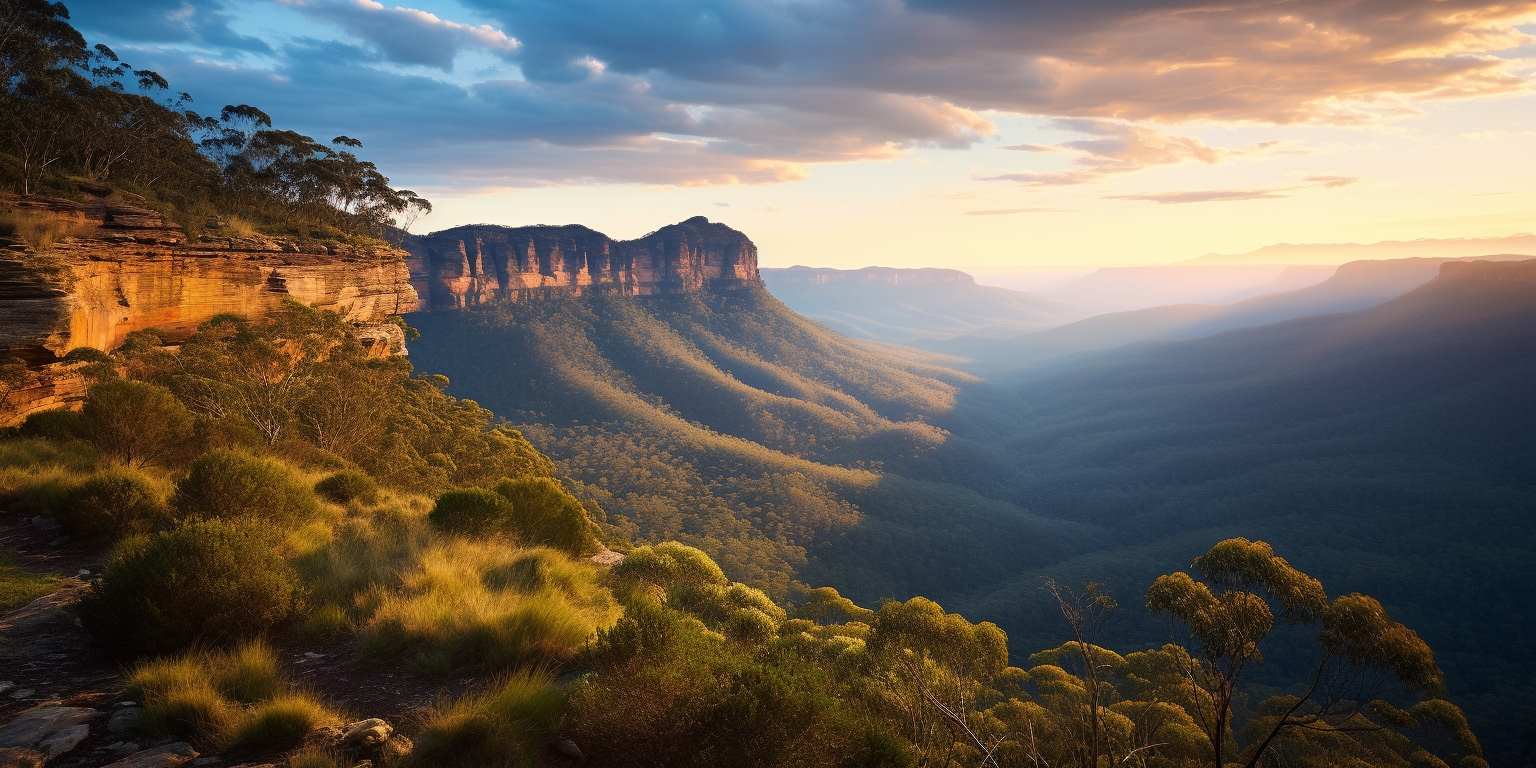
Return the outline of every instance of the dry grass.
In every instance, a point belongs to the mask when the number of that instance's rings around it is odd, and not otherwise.
[[[94,229],[94,224],[67,217],[14,209],[0,212],[0,236],[8,237],[25,244],[38,253],[46,253],[55,245],[68,238],[78,236]]]
[[[611,625],[620,613],[611,595],[597,583],[596,568],[549,549],[519,549],[495,542],[459,541],[441,544],[423,553],[417,568],[406,575],[401,590],[381,595],[376,611],[363,632],[363,651],[377,658],[392,659],[404,654],[429,671],[446,672],[467,666],[485,669],[505,669],[531,662],[561,662],[575,657],[595,636],[598,629]]]
[[[418,739],[412,764],[445,768],[519,766],[536,764],[544,746],[554,732],[564,710],[565,697],[548,674],[541,671],[522,671],[503,678],[484,691],[441,703],[429,713],[426,725]]]
[[[130,676],[128,693],[145,705],[141,729],[150,735],[188,738],[210,747],[261,750],[292,749],[314,726],[337,723],[342,719],[313,696],[293,690],[282,677],[275,654],[267,645],[257,640],[225,653],[190,653],[141,663]]]

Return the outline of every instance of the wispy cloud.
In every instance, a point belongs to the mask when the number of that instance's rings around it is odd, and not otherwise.
[[[1109,120],[1085,119],[1061,119],[1054,122],[1054,127],[1086,135],[1090,137],[1052,145],[1030,144],[1011,145],[1005,149],[1042,153],[1064,153],[1073,157],[1072,167],[1061,171],[1024,171],[981,177],[983,181],[1013,182],[1030,186],[1068,186],[1089,183],[1112,175],[1130,173],[1151,166],[1170,165],[1189,161],[1210,164],[1234,155],[1265,150],[1266,146],[1235,150],[1212,147],[1196,139],[1172,135],[1144,126]]]
[[[1019,208],[993,209],[971,210],[964,212],[968,216],[997,216],[1046,213],[1058,213],[1065,212],[1064,209],[1044,207],[1021,207]]]
[[[1358,177],[1324,175],[1306,177],[1305,181],[1327,188],[1338,188],[1353,185],[1359,181]]]
[[[1185,204],[1274,199],[1288,197],[1292,188],[1236,189],[1206,190],[1104,196],[1108,199],[1151,202],[1161,204]]]

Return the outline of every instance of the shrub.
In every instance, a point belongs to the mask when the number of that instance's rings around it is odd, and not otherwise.
[[[354,471],[341,471],[324,478],[315,485],[315,492],[324,498],[340,504],[345,504],[354,500],[364,503],[373,503],[377,499],[379,487],[376,481],[365,473]]]
[[[147,534],[167,519],[168,514],[160,488],[154,481],[141,472],[124,468],[109,468],[89,478],[68,492],[58,511],[60,521],[72,535],[95,541],[113,540],[127,536]]]
[[[728,581],[719,566],[703,551],[677,542],[664,542],[656,545],[638,547],[630,552],[612,571],[613,578],[618,585],[627,589],[646,584],[668,587],[676,585],[726,585]]]
[[[419,515],[391,505],[365,516],[350,517],[337,525],[323,541],[299,553],[296,564],[315,600],[342,606],[354,606],[359,596],[376,588],[397,586],[404,571],[414,566],[429,536],[429,530]]]
[[[439,496],[428,518],[436,529],[448,532],[471,535],[487,535],[501,528],[513,512],[512,504],[503,495],[479,487],[446,491]]]
[[[296,576],[286,561],[275,553],[272,541],[250,525],[212,520],[187,523],[163,533],[124,542],[108,565],[101,583],[80,606],[87,627],[106,647],[117,653],[168,652],[198,644],[221,645],[262,633],[289,615],[295,605]]]
[[[217,450],[208,452],[194,461],[187,475],[177,483],[174,504],[179,516],[209,518],[244,518],[285,525],[301,522],[317,515],[320,507],[308,484],[294,470],[274,459],[259,457],[241,451]]]
[[[193,434],[194,420],[192,415],[168,389],[149,383],[115,378],[92,386],[87,395],[81,415],[83,433],[103,451],[130,465],[152,462],[168,463],[184,455]]]
[[[51,592],[59,581],[55,576],[30,573],[14,565],[6,552],[0,549],[0,614],[24,605],[35,599]]]
[[[21,436],[60,440],[86,437],[86,427],[82,414],[78,412],[63,408],[44,411],[29,415],[19,429]]]
[[[466,767],[521,766],[538,764],[545,744],[554,733],[564,710],[565,697],[546,672],[524,671],[506,677],[483,692],[440,705],[430,713],[412,756],[412,764],[422,766]]]
[[[743,608],[734,611],[724,623],[725,634],[732,639],[747,644],[761,644],[777,636],[778,624],[771,616],[755,608]]]
[[[537,550],[561,561],[552,568],[549,583],[525,590],[515,581],[494,574],[515,570],[528,553],[497,544],[460,540],[425,552],[417,569],[405,576],[401,591],[384,594],[363,633],[362,651],[372,657],[393,659],[405,654],[418,666],[438,673],[468,667],[499,669],[532,662],[561,662],[576,656],[600,628],[612,623],[618,613],[610,594],[597,583],[595,566],[574,561],[553,550]]]
[[[513,510],[503,527],[525,544],[551,546],[575,554],[581,554],[594,548],[596,543],[593,526],[580,502],[563,488],[558,481],[543,476],[515,479],[503,479],[495,487],[496,492],[511,502]]]
[[[248,704],[273,697],[281,693],[284,687],[275,653],[265,642],[259,640],[245,643],[226,653],[210,657],[209,678],[221,695],[243,704]]]
[[[257,705],[227,737],[227,744],[234,749],[265,751],[286,750],[298,746],[309,732],[319,726],[338,723],[340,719],[319,701],[305,694],[292,693],[281,695]]]
[[[325,642],[335,640],[349,634],[353,627],[346,610],[336,604],[325,604],[305,615],[298,627],[299,636],[310,642]]]

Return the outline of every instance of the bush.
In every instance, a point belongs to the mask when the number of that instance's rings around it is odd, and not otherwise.
[[[186,523],[172,530],[125,542],[109,563],[101,583],[80,606],[87,627],[109,650],[119,653],[170,652],[196,645],[221,645],[258,635],[290,615],[296,600],[296,577],[290,565],[275,552],[272,540],[252,526],[216,520]]]
[[[726,585],[728,581],[719,566],[703,551],[677,542],[664,542],[659,544],[635,548],[611,571],[616,584],[627,590],[643,585],[653,585],[665,588],[680,586]]]
[[[81,413],[62,408],[43,411],[29,415],[19,429],[21,436],[59,440],[81,438],[87,435],[85,422]]]
[[[315,492],[324,498],[339,504],[345,504],[354,500],[364,503],[372,503],[377,500],[379,486],[373,478],[361,472],[353,471],[341,471],[324,478],[315,485]]]
[[[87,395],[81,416],[82,432],[103,451],[132,466],[148,462],[170,463],[184,455],[193,435],[194,417],[169,390],[151,383],[117,379],[92,385]]]
[[[442,531],[470,535],[487,535],[500,529],[511,516],[513,509],[511,502],[498,493],[478,488],[468,488],[448,491],[439,496],[428,518],[434,527]]]
[[[126,536],[147,534],[167,519],[168,512],[158,485],[141,472],[124,468],[109,468],[87,479],[67,493],[58,511],[59,520],[73,536],[96,541],[115,540]]]
[[[591,522],[579,501],[564,489],[558,481],[543,476],[517,479],[503,479],[495,487],[496,492],[511,502],[513,511],[503,527],[525,544],[550,546],[578,555],[595,548],[596,540]]]
[[[522,766],[539,764],[543,748],[555,731],[564,710],[564,696],[548,675],[537,671],[525,671],[508,676],[482,693],[469,695],[439,706],[429,714],[428,721],[418,740],[412,758],[412,765],[474,768],[500,766]]]
[[[286,750],[298,746],[309,732],[319,726],[338,723],[340,719],[320,702],[305,694],[289,693],[258,704],[229,735],[226,741],[231,749],[263,751]]]
[[[230,450],[209,451],[196,460],[185,477],[177,483],[174,505],[180,517],[221,518],[243,518],[284,525],[291,525],[314,517],[321,509],[307,482],[292,469],[276,460]]]

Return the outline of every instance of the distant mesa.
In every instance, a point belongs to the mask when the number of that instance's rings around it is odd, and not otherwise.
[[[407,236],[402,244],[409,251],[411,280],[426,310],[435,310],[516,301],[543,294],[580,295],[596,291],[638,296],[735,290],[760,285],[755,244],[744,233],[697,215],[634,240],[619,241],[583,225],[505,227],[494,225],[465,225],[422,236]]]

